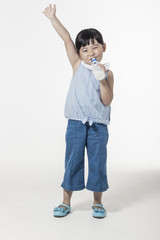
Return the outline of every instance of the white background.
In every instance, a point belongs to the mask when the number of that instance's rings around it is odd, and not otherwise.
[[[7,207],[10,212],[12,208],[11,202],[13,197],[14,207],[20,198],[20,193],[29,196],[32,185],[35,196],[46,195],[50,202],[54,197],[55,204],[60,201],[62,193],[60,187],[64,171],[65,135],[67,121],[64,117],[64,105],[72,74],[72,70],[65,51],[64,44],[49,21],[42,12],[49,4],[55,3],[57,7],[57,17],[68,30],[73,40],[81,29],[93,27],[98,29],[102,34],[107,47],[102,63],[109,62],[114,76],[114,97],[111,107],[111,121],[109,126],[108,159],[108,165],[109,185],[112,186],[112,178],[116,185],[119,180],[115,172],[140,172],[145,174],[146,184],[150,183],[148,176],[155,176],[156,170],[156,180],[152,182],[154,187],[158,179],[160,167],[160,154],[159,150],[160,134],[159,94],[160,90],[160,73],[159,69],[160,63],[160,26],[160,4],[158,0],[136,0],[132,1],[122,0],[105,1],[87,0],[75,1],[71,0],[43,1],[32,0],[24,1],[0,1],[0,6],[0,104],[0,166],[2,197],[2,208]],[[9,211],[5,222],[3,218],[4,239],[10,239],[6,225],[10,216]],[[29,233],[29,225],[22,224],[22,233]],[[22,238],[16,231],[12,233],[15,239]],[[34,240],[35,235],[22,235]],[[25,199],[22,197],[21,201],[22,213]],[[12,215],[14,220],[16,215],[16,210]],[[124,182],[129,179],[130,173]],[[22,216],[18,216],[21,222]],[[157,239],[158,233],[153,239]],[[49,193],[43,192],[47,189]],[[80,193],[76,193],[80,198]],[[56,196],[53,194],[58,191]]]

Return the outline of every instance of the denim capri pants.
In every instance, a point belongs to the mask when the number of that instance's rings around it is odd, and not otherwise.
[[[69,191],[76,191],[81,190],[85,188],[91,191],[100,192],[106,191],[109,187],[107,179],[107,144],[109,135],[108,132],[108,126],[104,124],[98,123],[93,123],[91,127],[87,121],[84,125],[82,121],[76,120],[68,119],[68,123],[65,136],[66,145],[65,160],[65,169],[63,181],[61,187]],[[84,174],[84,166],[85,146],[87,150],[88,162],[88,177],[86,186],[85,187]]]

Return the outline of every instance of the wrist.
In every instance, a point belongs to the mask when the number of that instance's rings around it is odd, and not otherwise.
[[[57,20],[56,15],[54,15],[50,18],[48,19],[52,22],[56,20],[56,18]]]
[[[107,75],[108,73],[105,69],[104,73],[105,71],[105,75],[104,79],[100,80],[100,83],[106,85],[107,84],[106,80],[107,82]]]

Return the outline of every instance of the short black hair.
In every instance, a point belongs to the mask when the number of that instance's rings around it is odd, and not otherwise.
[[[103,45],[104,43],[102,35],[99,31],[93,28],[88,28],[90,29],[85,29],[80,31],[77,35],[76,40],[75,38],[75,43],[76,51],[79,53],[80,48],[83,46],[83,47],[90,44],[90,40],[91,40],[93,44],[94,43],[94,39],[96,39],[98,43],[102,44]]]

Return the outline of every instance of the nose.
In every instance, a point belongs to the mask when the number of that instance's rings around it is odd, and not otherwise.
[[[94,54],[93,50],[91,48],[89,51],[89,56],[93,56]]]

